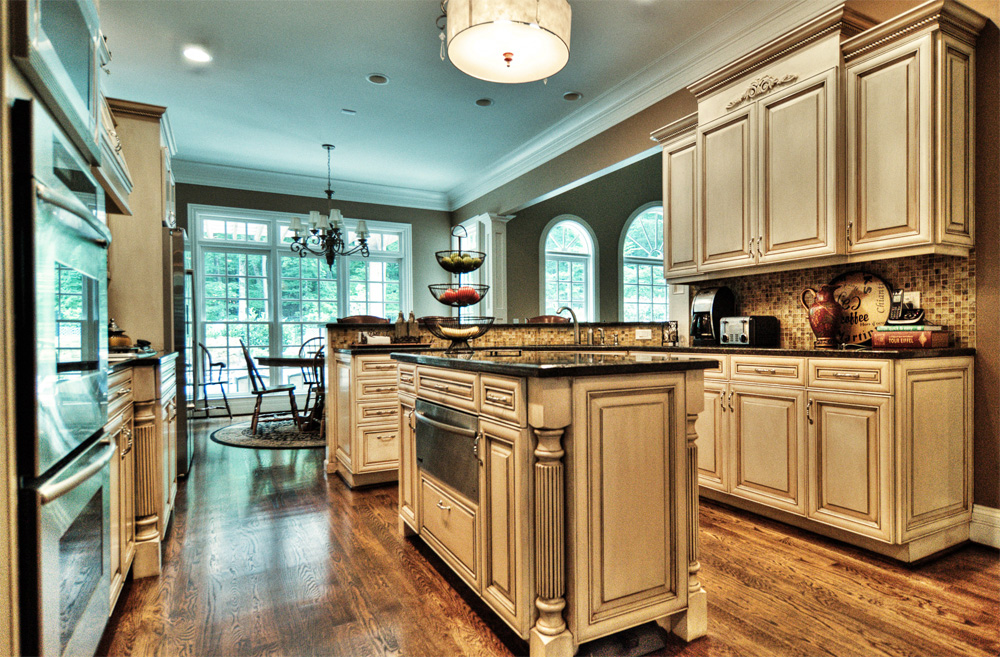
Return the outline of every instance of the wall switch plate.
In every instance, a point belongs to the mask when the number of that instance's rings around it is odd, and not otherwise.
[[[652,340],[652,329],[636,329],[635,334],[635,340]]]
[[[904,307],[916,309],[920,309],[920,299],[921,293],[918,291],[904,291],[903,296],[903,303]]]

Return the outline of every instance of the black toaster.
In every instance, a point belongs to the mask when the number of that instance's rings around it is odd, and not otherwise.
[[[720,336],[719,345],[726,346],[778,347],[780,342],[780,327],[779,320],[772,316],[743,316],[741,317],[723,317],[720,322]]]

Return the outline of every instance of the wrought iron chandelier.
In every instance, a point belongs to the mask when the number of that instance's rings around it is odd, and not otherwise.
[[[337,209],[332,208],[332,197],[331,152],[335,147],[329,143],[321,145],[327,152],[328,178],[326,193],[328,201],[328,215],[323,215],[316,211],[310,211],[307,233],[299,216],[292,217],[290,228],[292,235],[291,251],[303,258],[308,254],[324,257],[331,271],[338,255],[348,256],[360,252],[362,257],[370,256],[367,241],[369,234],[365,221],[359,220],[355,230],[356,243],[353,247],[344,238],[345,227],[341,212]]]

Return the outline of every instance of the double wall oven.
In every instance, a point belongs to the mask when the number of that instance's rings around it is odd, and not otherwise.
[[[25,653],[51,656],[94,654],[109,615],[110,517],[110,462],[117,448],[103,433],[107,408],[107,252],[111,236],[103,220],[104,197],[83,156],[38,101],[17,100],[11,108],[14,167],[12,185],[15,292],[14,300],[17,461],[19,480],[19,533],[22,646]]]

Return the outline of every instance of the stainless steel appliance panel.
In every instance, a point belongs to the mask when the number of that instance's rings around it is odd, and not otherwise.
[[[479,494],[479,445],[478,418],[473,415],[445,407],[419,398],[415,405],[416,428],[415,434],[417,466],[450,486],[478,504]]]

